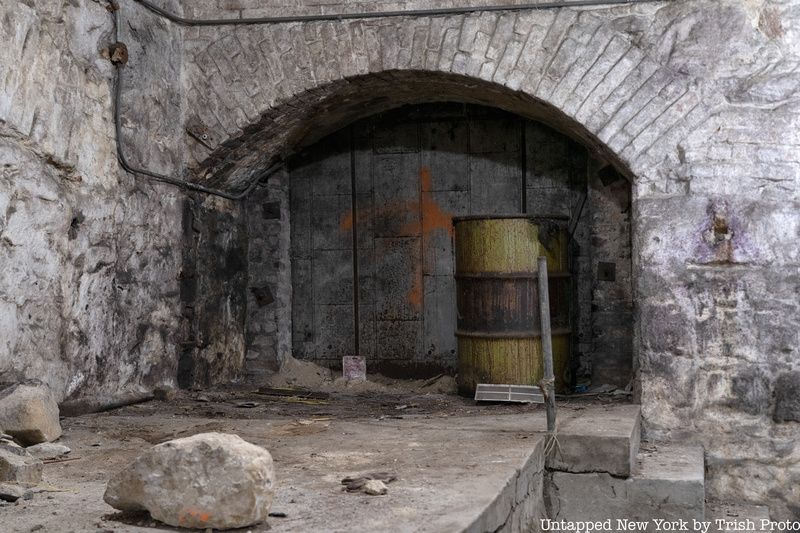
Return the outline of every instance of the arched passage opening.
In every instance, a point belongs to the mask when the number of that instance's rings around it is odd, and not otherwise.
[[[300,91],[258,114],[258,118],[239,127],[223,142],[214,135],[202,143],[190,144],[190,161],[206,184],[242,191],[275,161],[287,158],[337,130],[364,118],[406,105],[443,102],[456,102],[497,108],[530,120],[541,122],[582,144],[594,158],[612,165],[617,171],[632,181],[633,173],[627,163],[635,153],[647,151],[652,145],[641,140],[635,144],[623,126],[637,125],[640,120],[631,120],[623,124],[610,121],[601,105],[611,97],[597,86],[588,85],[572,92],[568,84],[556,83],[555,90],[560,96],[558,105],[518,90],[470,76],[421,70],[392,70],[320,84],[310,89]],[[206,122],[198,115],[189,123],[200,124]],[[622,99],[626,91],[611,95]],[[598,138],[600,134],[607,138],[605,143]],[[640,115],[633,109],[634,119]],[[620,149],[611,149],[612,144]]]
[[[596,385],[628,386],[633,376],[633,311],[631,249],[631,183],[593,147],[563,134],[541,120],[535,120],[492,106],[449,101],[396,105],[389,109],[363,117],[335,131],[305,127],[301,147],[287,161],[287,170],[249,200],[250,259],[248,269],[251,282],[246,329],[247,363],[253,370],[278,367],[281,347],[296,358],[339,369],[343,355],[365,356],[369,370],[400,377],[420,377],[457,372],[456,337],[456,299],[452,217],[474,215],[525,214],[565,218],[570,235],[570,362],[566,379],[573,387]],[[276,222],[266,214],[283,218],[282,237],[252,240],[253,236],[268,234]],[[289,295],[281,305],[262,306],[264,293]],[[263,284],[275,265],[283,265],[282,282]]]

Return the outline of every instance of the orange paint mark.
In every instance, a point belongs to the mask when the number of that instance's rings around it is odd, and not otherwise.
[[[409,303],[417,308],[421,309],[423,302],[423,283],[422,268],[421,264],[415,265],[414,279],[414,283],[409,291],[407,298]]]
[[[449,235],[453,236],[452,214],[444,211],[440,207],[433,199],[431,191],[432,187],[431,171],[428,167],[423,166],[420,170],[419,176],[420,188],[420,203],[405,200],[390,203],[379,208],[362,210],[358,211],[357,220],[359,226],[373,218],[394,217],[401,217],[405,214],[419,210],[420,218],[404,226],[400,230],[401,234],[408,235],[420,234],[424,242],[434,232],[438,230],[445,230]],[[407,295],[408,303],[420,309],[423,302],[423,276],[421,259],[414,267],[413,277],[414,281]],[[340,231],[349,231],[353,229],[354,219],[353,214],[350,210],[340,221]]]
[[[430,170],[426,167],[422,167],[420,172],[421,190],[421,212],[423,237],[429,235],[434,231],[438,229],[443,229],[447,231],[449,235],[453,235],[452,214],[443,211],[433,199],[430,191],[432,187]]]
[[[211,513],[201,509],[188,507],[183,509],[179,512],[179,525],[192,527],[198,524],[206,524],[211,518]]]
[[[423,166],[419,174],[421,195],[420,202],[420,209],[423,243],[435,230],[445,230],[449,235],[453,236],[452,214],[443,211],[433,198],[431,193],[432,185],[431,173],[429,167]],[[423,303],[423,286],[422,261],[415,265],[414,282],[408,294],[408,302],[420,309]]]

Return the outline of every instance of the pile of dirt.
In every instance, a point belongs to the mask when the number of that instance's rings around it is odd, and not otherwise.
[[[309,361],[302,361],[290,356],[283,363],[279,371],[268,378],[266,384],[271,387],[280,388],[292,387],[327,392],[349,392],[353,393],[374,392],[412,392],[426,394],[456,394],[457,389],[455,377],[443,374],[427,380],[406,380],[390,378],[376,374],[368,375],[367,381],[347,381],[338,373]]]
[[[290,387],[314,390],[323,390],[324,387],[333,383],[334,379],[330,369],[322,367],[311,362],[299,360],[289,356],[284,361],[279,371],[272,375],[267,380],[267,385],[277,388]]]

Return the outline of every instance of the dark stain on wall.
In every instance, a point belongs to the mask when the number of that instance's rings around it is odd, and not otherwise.
[[[183,217],[184,233],[184,263],[181,275],[180,289],[183,312],[183,337],[178,365],[178,383],[182,388],[201,387],[229,381],[239,376],[243,370],[244,352],[243,334],[246,309],[247,257],[247,234],[241,205],[212,198],[193,197],[186,205]]]

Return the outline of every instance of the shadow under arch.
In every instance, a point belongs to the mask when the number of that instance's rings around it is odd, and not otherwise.
[[[597,138],[596,134],[554,105],[520,91],[516,91],[502,85],[463,75],[417,70],[391,70],[329,82],[301,92],[262,113],[259,120],[245,127],[239,136],[223,141],[195,170],[205,185],[240,191],[245,189],[266,168],[332,133],[361,119],[405,105],[442,102],[455,102],[493,107],[542,123],[564,134],[583,145],[594,158],[610,164],[632,183],[634,176],[627,163]]]

